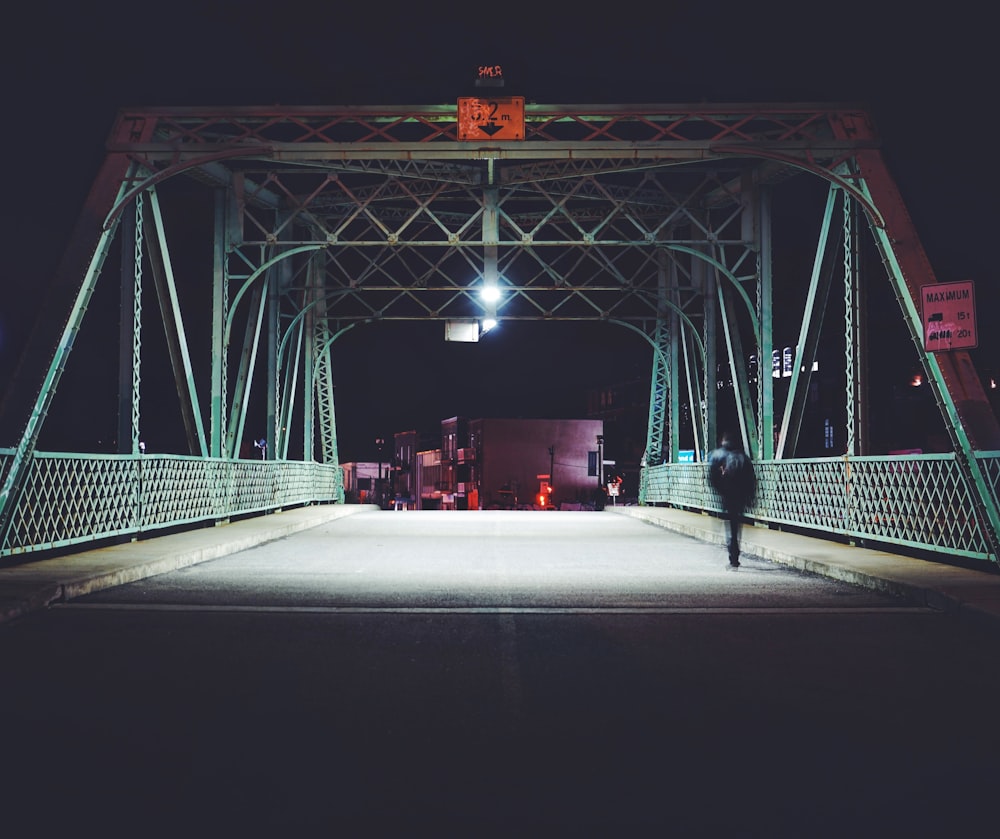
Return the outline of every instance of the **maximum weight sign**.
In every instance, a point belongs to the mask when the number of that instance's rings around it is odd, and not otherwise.
[[[921,286],[921,302],[925,351],[933,352],[972,348],[978,345],[975,312],[974,290],[972,281]]]

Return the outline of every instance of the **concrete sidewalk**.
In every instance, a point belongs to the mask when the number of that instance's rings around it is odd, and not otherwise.
[[[743,528],[741,551],[802,570],[889,594],[942,611],[954,612],[962,619],[1000,630],[1000,570],[992,566],[979,570],[950,565],[768,528],[748,525]],[[724,547],[726,542],[726,522],[718,517],[663,507],[611,506],[606,511],[634,517],[658,526]]]
[[[214,527],[205,527],[173,534],[0,568],[0,624],[49,605],[115,586],[136,581],[228,555],[314,527],[343,516],[379,509],[373,505],[335,505],[301,507],[245,519]]]
[[[216,527],[209,527],[0,568],[0,623],[79,596],[225,556],[314,527],[343,516],[378,509],[371,505],[317,505],[249,518]],[[904,598],[911,602],[954,613],[966,620],[1000,629],[1000,571],[968,569],[761,527],[745,527],[743,539],[743,552],[799,569]],[[713,516],[660,507],[609,506],[605,513],[625,515],[711,543],[725,545],[725,522]]]

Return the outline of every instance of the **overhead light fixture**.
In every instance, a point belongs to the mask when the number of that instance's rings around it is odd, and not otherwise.
[[[449,320],[445,322],[445,342],[478,342],[480,334],[480,324],[474,320]]]

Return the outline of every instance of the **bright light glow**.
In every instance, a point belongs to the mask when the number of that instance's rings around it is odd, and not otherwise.
[[[481,324],[481,328],[482,334],[494,328],[497,324],[497,320],[493,318],[484,318]]]
[[[487,285],[482,288],[481,295],[482,299],[487,302],[495,302],[499,300],[500,296],[500,292],[498,287],[494,285]]]

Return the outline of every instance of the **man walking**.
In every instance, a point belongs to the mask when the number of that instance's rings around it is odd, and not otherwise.
[[[729,554],[729,567],[734,570],[739,567],[740,539],[744,510],[752,500],[756,486],[753,464],[737,439],[726,431],[721,437],[720,446],[711,453],[709,461],[709,479],[711,486],[720,494],[729,524],[728,550]]]

